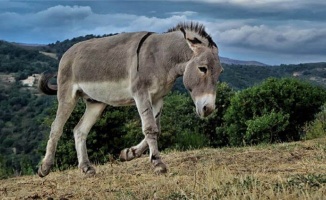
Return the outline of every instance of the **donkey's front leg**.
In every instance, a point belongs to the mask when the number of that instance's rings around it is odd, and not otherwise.
[[[145,136],[145,141],[147,142],[150,152],[150,160],[154,167],[156,173],[163,173],[167,172],[167,170],[166,165],[162,162],[158,148],[157,140],[158,138],[159,133],[159,129],[156,123],[155,117],[153,111],[153,107],[149,97],[146,95],[142,96],[137,97],[139,98],[135,98],[138,111],[140,115],[142,123],[142,129],[143,133]]]
[[[148,145],[145,137],[140,143],[136,145],[129,148],[123,149],[120,154],[120,158],[119,156],[120,161],[129,161],[139,157],[148,149]],[[160,118],[163,105],[163,99],[161,99],[157,101],[152,103],[153,113],[158,130],[160,135],[161,130],[160,129]]]

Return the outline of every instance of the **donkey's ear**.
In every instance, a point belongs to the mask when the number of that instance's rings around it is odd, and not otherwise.
[[[191,48],[195,55],[199,54],[201,48],[204,46],[201,40],[200,40],[196,37],[192,37],[194,38],[186,38],[188,44],[190,48]]]
[[[180,30],[183,34],[185,39],[186,39],[187,43],[192,50],[195,54],[198,54],[199,52],[200,47],[204,46],[203,42],[199,39],[198,39],[197,35],[190,32],[186,32],[184,28],[180,28]]]

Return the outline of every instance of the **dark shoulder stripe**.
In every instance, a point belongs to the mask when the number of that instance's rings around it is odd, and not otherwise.
[[[148,32],[147,34],[142,37],[138,45],[137,50],[137,72],[139,69],[139,53],[142,46],[145,40],[152,34],[154,33],[152,32]]]

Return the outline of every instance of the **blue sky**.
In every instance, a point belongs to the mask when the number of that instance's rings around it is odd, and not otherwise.
[[[133,1],[122,0],[118,1],[69,1],[65,0],[55,1],[26,0],[24,1],[0,0],[0,39],[12,42],[39,44],[46,44],[88,34],[102,35],[112,33],[143,31],[151,31],[161,33],[181,22],[190,21],[196,21],[204,24],[207,30],[219,47],[221,56],[242,60],[256,60],[270,65],[281,64],[291,64],[326,61],[326,1],[322,0],[203,0]]]

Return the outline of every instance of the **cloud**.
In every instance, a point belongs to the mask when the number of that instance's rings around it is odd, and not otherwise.
[[[69,23],[76,21],[82,21],[86,18],[93,14],[92,9],[88,6],[65,6],[59,5],[57,6],[51,7],[43,11],[38,12],[34,15],[30,15],[30,20],[32,20],[36,22],[41,23],[41,25],[50,26],[58,24]]]
[[[20,14],[16,13],[8,12],[0,14],[0,27],[3,33],[8,32],[16,32],[12,36],[25,41],[20,41],[14,40],[17,42],[37,42],[35,41],[27,41],[32,39],[48,43],[87,34],[96,34],[100,35],[104,34],[124,32],[141,31],[147,30],[157,32],[163,32],[172,27],[178,22],[183,21],[187,21],[187,16],[192,12],[176,13],[166,18],[151,17],[120,13],[116,14],[102,14],[96,13],[88,6],[66,6],[58,5],[35,13]]]
[[[271,27],[266,25],[242,25],[242,26],[225,29],[221,31],[214,29],[212,35],[222,44],[227,46],[240,47],[244,49],[259,50],[272,52],[276,53],[299,54],[313,54],[322,55],[326,54],[326,38],[324,37],[326,34],[326,28],[314,28],[286,26],[275,26]]]

